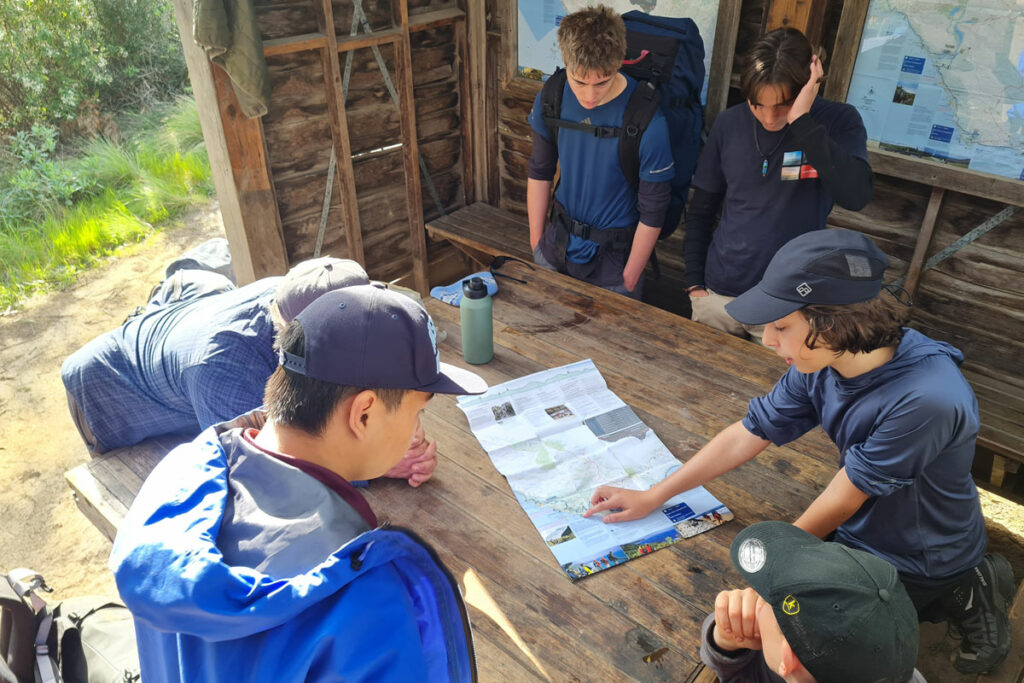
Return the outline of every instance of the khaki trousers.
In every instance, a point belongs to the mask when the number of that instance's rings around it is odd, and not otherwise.
[[[725,311],[725,305],[736,298],[718,294],[707,288],[707,296],[689,296],[692,309],[692,320],[741,338],[748,339],[761,343],[765,325],[746,325],[738,322]]]

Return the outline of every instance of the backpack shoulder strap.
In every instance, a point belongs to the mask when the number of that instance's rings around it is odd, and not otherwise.
[[[28,569],[18,569],[9,573],[7,578],[10,585],[18,596],[27,603],[33,613],[35,625],[35,634],[33,647],[35,658],[35,674],[40,683],[58,683],[62,680],[56,664],[56,652],[50,652],[50,638],[53,616],[44,600],[38,595],[37,590],[50,591],[42,576]]]
[[[558,66],[555,71],[544,84],[541,91],[541,103],[543,119],[548,128],[550,141],[557,149],[557,127],[560,120],[563,94],[567,76],[565,69]]]
[[[660,92],[650,81],[640,80],[627,104],[623,117],[623,123],[619,139],[619,159],[624,175],[632,184],[635,190],[639,188],[640,156],[640,141],[660,104]]]

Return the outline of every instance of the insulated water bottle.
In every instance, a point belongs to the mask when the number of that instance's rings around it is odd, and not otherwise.
[[[460,303],[460,313],[463,357],[468,364],[485,364],[493,358],[492,300],[482,279],[477,276],[463,281],[463,296]]]

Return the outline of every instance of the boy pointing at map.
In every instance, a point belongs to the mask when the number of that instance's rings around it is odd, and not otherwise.
[[[751,400],[746,417],[723,430],[682,467],[646,492],[599,486],[585,516],[608,511],[605,523],[641,519],[674,495],[700,485],[748,461],[771,445],[787,444],[820,425],[840,450],[840,469],[827,487],[794,524],[816,536],[871,552],[895,565],[922,621],[950,621],[964,636],[954,666],[965,674],[989,671],[1009,653],[1009,626],[1006,613],[1013,591],[1013,574],[1008,562],[999,555],[986,555],[985,527],[971,470],[979,424],[975,395],[957,367],[964,357],[957,349],[902,326],[908,309],[881,286],[888,259],[867,237],[851,230],[832,229],[808,232],[786,243],[771,260],[761,282],[726,306],[727,312],[744,324],[766,324],[762,342],[785,359],[790,367],[768,395]]]

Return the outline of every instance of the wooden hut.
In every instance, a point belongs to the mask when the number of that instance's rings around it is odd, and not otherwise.
[[[424,223],[481,202],[523,223],[530,130],[525,118],[541,84],[518,74],[516,0],[253,0],[271,80],[269,111],[260,119],[242,115],[228,79],[191,40],[191,1],[174,0],[229,240],[241,280],[282,273],[291,264],[319,252],[358,259],[375,279],[395,280],[421,291],[470,271],[470,261],[449,243],[428,239]],[[953,343],[967,354],[966,370],[983,407],[982,443],[997,483],[1024,458],[1024,229],[1024,182],[872,149],[869,157],[876,176],[874,200],[860,213],[834,209],[830,224],[865,231],[892,257],[892,276],[901,278],[915,299],[913,324],[933,337]],[[738,101],[738,72],[746,47],[768,28],[797,25],[826,49],[829,75],[823,95],[845,100],[869,0],[720,0],[709,82],[707,124],[725,107]],[[648,302],[686,315],[688,305],[682,293],[681,230],[658,247],[664,276],[648,286]],[[936,254],[947,257],[929,267]]]

